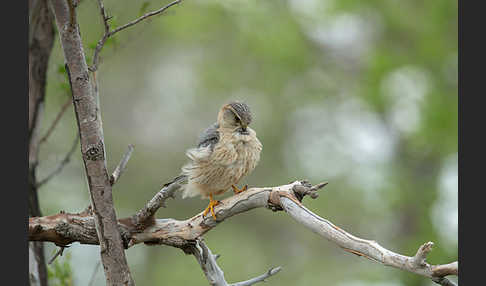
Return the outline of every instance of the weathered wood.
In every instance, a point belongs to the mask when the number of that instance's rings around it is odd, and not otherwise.
[[[76,8],[73,0],[50,0],[55,16],[72,91],[73,103],[80,136],[81,150],[89,188],[97,237],[100,244],[101,258],[104,268],[107,285],[134,285],[127,263],[122,239],[118,229],[115,211],[113,206],[112,191],[110,180],[106,166],[106,156],[101,119],[96,94],[93,88],[93,82],[89,75],[85,55],[83,48],[76,16]]]
[[[260,207],[268,208],[274,211],[284,210],[299,223],[349,252],[379,262],[383,264],[431,278],[441,277],[449,275],[457,275],[458,262],[444,265],[430,265],[425,262],[425,257],[431,249],[432,243],[427,243],[420,247],[415,256],[409,257],[395,253],[380,246],[376,242],[355,237],[336,226],[329,221],[315,214],[302,205],[301,201],[306,194],[313,198],[317,198],[316,191],[326,185],[325,183],[311,186],[307,183],[298,181],[290,184],[275,187],[253,188],[223,200],[215,207],[216,221],[209,215],[203,217],[202,212],[186,220],[164,219],[155,219],[142,225],[133,224],[135,216],[119,220],[119,228],[123,233],[124,238],[130,242],[127,247],[140,243],[169,245],[180,248],[186,252],[193,253],[195,242],[207,232],[229,217]],[[29,240],[37,240],[68,243],[76,241],[83,243],[97,243],[93,235],[93,226],[92,217],[85,213],[83,214],[60,214],[48,217],[34,218],[29,218]],[[165,187],[146,205],[151,205],[156,198],[166,199],[171,196],[164,193],[175,190]],[[155,205],[161,205],[160,201]]]

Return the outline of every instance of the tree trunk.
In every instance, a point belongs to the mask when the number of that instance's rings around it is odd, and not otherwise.
[[[93,82],[90,78],[81,39],[75,11],[76,7],[73,0],[51,0],[61,42],[71,86],[73,101],[80,136],[81,150],[86,172],[97,233],[100,244],[101,258],[104,268],[107,285],[134,285],[125,256],[124,245],[128,243],[123,241],[118,228],[116,216],[113,204],[111,182],[106,167],[106,159],[101,117],[99,111],[99,107],[95,91],[93,87]]]
[[[45,95],[46,77],[49,58],[52,50],[55,33],[53,23],[53,18],[48,7],[47,1],[41,1],[29,0],[29,98],[28,144],[29,148],[28,192],[28,196],[29,216],[42,216],[38,200],[36,182],[36,169],[38,158],[39,133]],[[43,244],[42,242],[31,242],[29,245],[29,258],[32,260],[29,267],[30,279],[32,285],[38,285],[47,286],[47,274]]]

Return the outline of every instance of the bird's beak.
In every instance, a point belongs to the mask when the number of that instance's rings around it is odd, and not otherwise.
[[[239,133],[244,135],[248,135],[249,133],[247,129],[247,125],[246,124],[242,124],[240,128],[238,129]]]

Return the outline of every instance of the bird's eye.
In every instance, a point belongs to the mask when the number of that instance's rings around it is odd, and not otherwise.
[[[239,117],[235,116],[235,121],[236,123],[240,123],[240,121]]]

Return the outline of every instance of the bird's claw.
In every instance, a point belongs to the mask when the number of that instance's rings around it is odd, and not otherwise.
[[[217,200],[210,200],[210,202],[208,206],[204,211],[203,213],[203,217],[207,215],[210,211],[212,216],[216,221],[216,216],[214,211],[214,207],[218,205],[221,202]]]
[[[234,194],[238,194],[242,192],[247,190],[248,189],[248,185],[245,185],[242,189],[238,189],[235,185],[233,185],[231,186],[234,192]]]

